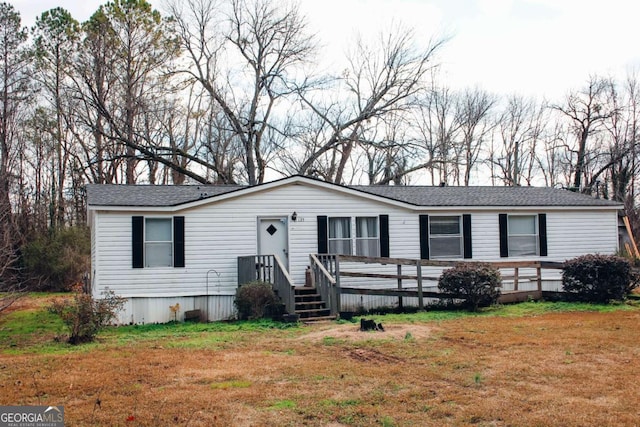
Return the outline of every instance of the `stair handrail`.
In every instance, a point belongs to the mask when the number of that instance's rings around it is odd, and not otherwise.
[[[273,287],[274,287],[285,306],[287,313],[292,314],[295,312],[295,296],[293,280],[292,279],[284,265],[278,256],[274,254],[274,270]]]
[[[252,255],[246,256],[238,257],[238,285],[240,286],[251,281],[258,280],[270,283],[285,306],[285,310],[292,315],[295,311],[295,298],[293,281],[285,266],[277,255]]]
[[[310,254],[310,267],[312,275],[312,279],[317,291],[329,309],[331,315],[336,316],[339,310],[339,293],[337,290],[337,280],[327,269],[322,261],[314,254]],[[337,264],[337,260],[332,254],[327,257],[333,257]]]

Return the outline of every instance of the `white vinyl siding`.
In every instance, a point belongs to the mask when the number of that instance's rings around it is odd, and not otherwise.
[[[539,254],[539,240],[537,215],[508,215],[508,239],[509,257],[520,256],[534,256]]]
[[[122,320],[140,322],[167,321],[170,314],[169,306],[179,302],[184,309],[200,308],[180,298],[210,295],[210,320],[229,318],[234,312],[232,302],[237,286],[237,257],[257,254],[257,217],[289,217],[297,211],[297,221],[288,221],[288,234],[290,274],[295,285],[304,285],[306,268],[309,264],[309,254],[317,252],[317,216],[358,218],[384,214],[389,215],[389,233],[390,251],[394,257],[418,259],[420,255],[419,214],[434,216],[458,216],[462,210],[415,210],[306,184],[287,185],[218,202],[213,198],[210,203],[187,209],[159,210],[131,208],[127,211],[108,211],[94,210],[95,266],[94,296],[98,297],[107,288],[126,298],[135,299],[136,310],[144,310],[145,300],[155,307],[133,318],[123,313]],[[588,253],[615,253],[617,249],[617,214],[615,210],[567,210],[547,212],[548,261],[561,261]],[[131,248],[132,236],[131,217],[136,215],[148,217],[171,218],[176,215],[185,216],[185,256],[189,261],[184,269],[131,268]],[[473,237],[473,260],[500,261],[498,215],[504,208],[492,210],[473,211],[472,233]],[[388,265],[375,271],[361,265],[362,271],[396,274],[396,265]],[[544,212],[544,208],[536,207],[522,213],[528,215]],[[215,308],[218,300],[213,297],[224,298],[223,309]],[[154,311],[166,317],[151,316]],[[353,284],[344,277],[345,286]],[[344,271],[352,270],[344,265]]]
[[[317,215],[352,218],[383,214],[389,215],[390,251],[400,257],[419,258],[418,215],[405,209],[350,195],[305,185],[291,185],[272,190],[235,198],[218,203],[213,202],[196,208],[172,211],[163,215],[153,212],[136,210],[111,212],[107,211],[95,211],[98,225],[96,232],[100,289],[96,289],[96,295],[108,287],[124,297],[159,297],[224,294],[234,295],[237,287],[237,257],[257,254],[257,217],[290,217],[292,212],[297,211],[297,221],[288,220],[289,271],[295,285],[304,284],[306,268],[309,264],[309,254],[317,253]],[[185,269],[131,268],[131,247],[132,237],[131,216],[137,216],[170,218],[177,215],[185,217],[185,257],[189,262]]]
[[[378,217],[356,217],[356,255],[361,256],[378,257],[380,254],[380,246],[378,222]]]
[[[462,258],[463,252],[463,243],[462,222],[460,216],[432,216],[429,217],[429,241],[430,257],[435,259],[440,258]]]
[[[144,253],[145,261],[145,267],[173,267],[173,259],[172,220],[169,218],[145,218],[145,227],[144,231],[145,241]]]

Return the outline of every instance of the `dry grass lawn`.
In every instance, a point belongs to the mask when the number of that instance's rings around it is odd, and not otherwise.
[[[0,353],[0,405],[64,405],[67,425],[141,426],[446,426],[640,426],[640,337],[640,308],[607,312],[565,312],[518,316],[473,316],[448,320],[414,321],[409,315],[402,319],[373,316],[385,324],[386,332],[360,332],[356,323],[327,323],[288,329],[236,330],[222,328],[198,331],[166,327],[161,334],[136,337],[133,330],[126,334],[111,330],[100,336],[99,343],[72,348],[61,345],[46,347],[52,336],[38,335]]]

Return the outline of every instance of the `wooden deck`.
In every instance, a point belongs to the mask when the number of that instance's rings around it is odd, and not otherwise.
[[[461,262],[480,263],[476,261],[451,261],[369,257],[338,255],[310,254],[309,277],[312,287],[318,295],[326,315],[334,317],[342,310],[341,295],[359,295],[397,297],[399,309],[403,307],[404,298],[417,299],[418,309],[425,309],[425,299],[461,299],[460,295],[455,295],[439,292],[433,284],[437,282],[442,269],[453,267]],[[542,289],[543,273],[545,269],[562,269],[562,263],[538,261],[485,262],[501,271],[502,278],[509,283],[509,287],[502,290],[498,303],[510,303],[541,299],[544,293]],[[293,281],[276,255],[253,255],[238,258],[238,285],[255,280],[260,280],[272,283],[277,294],[284,304],[288,313],[297,313]],[[378,283],[368,286],[361,285],[351,286],[347,285],[354,277]],[[530,289],[519,289],[520,284]]]
[[[333,310],[340,311],[340,294],[398,297],[398,306],[402,307],[404,298],[418,298],[418,309],[425,309],[424,299],[460,299],[459,295],[441,293],[433,286],[429,286],[426,282],[437,283],[438,277],[425,274],[427,267],[438,267],[447,268],[455,266],[459,261],[418,260],[414,259],[382,258],[336,255],[315,255],[312,260],[315,282],[322,281],[327,293],[335,294]],[[510,303],[541,299],[543,295],[542,285],[544,270],[557,270],[562,268],[562,263],[541,261],[501,261],[487,263],[500,270],[503,280],[508,281],[510,289],[503,289],[498,300],[499,303]],[[345,286],[348,278],[382,279],[389,282],[389,286]],[[384,273],[374,273],[376,263],[380,266],[395,266],[395,275],[387,269]],[[346,270],[348,266],[367,265],[367,271],[352,271],[359,268]],[[535,289],[518,289],[522,283],[535,284]],[[323,275],[319,274],[321,268]],[[477,263],[473,261],[464,262]]]

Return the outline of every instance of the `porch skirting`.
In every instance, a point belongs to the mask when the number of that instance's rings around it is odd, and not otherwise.
[[[200,310],[203,320],[212,321],[224,320],[235,318],[236,314],[234,303],[235,295],[203,295],[198,296],[156,297],[134,297],[128,298],[123,308],[118,314],[116,323],[120,325],[136,324],[165,323],[173,321],[185,321],[185,311]],[[180,307],[174,312],[171,307],[175,308],[178,303]]]

